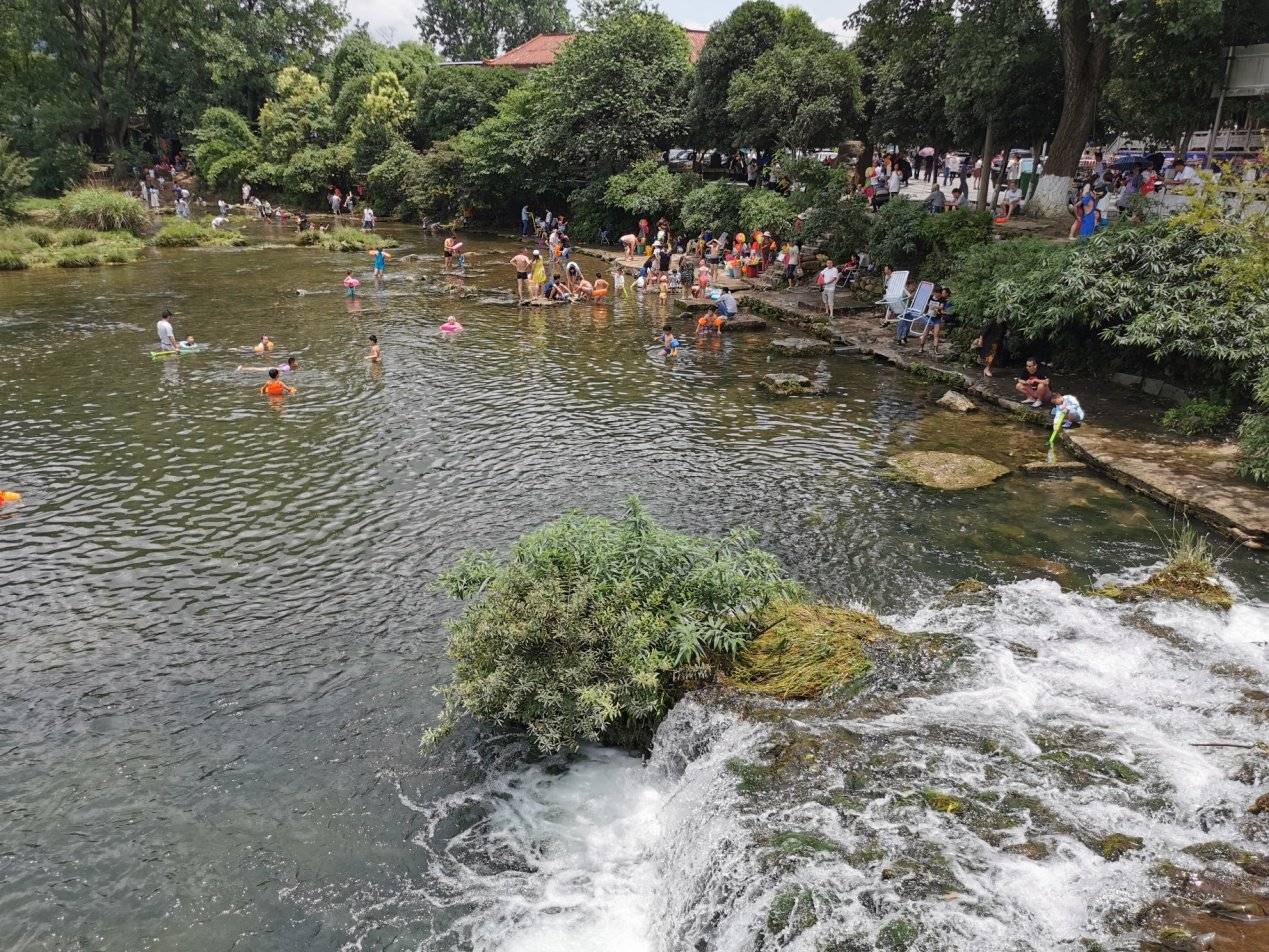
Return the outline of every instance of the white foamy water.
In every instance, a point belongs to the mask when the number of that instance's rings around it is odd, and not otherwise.
[[[1182,604],[1119,605],[1064,591],[1050,581],[1004,585],[983,604],[935,606],[889,621],[904,630],[950,632],[968,640],[973,650],[930,688],[869,716],[792,707],[794,719],[777,728],[689,698],[670,713],[649,762],[598,749],[566,769],[516,768],[460,800],[494,804],[445,843],[446,894],[464,907],[445,946],[491,952],[749,952],[772,942],[794,951],[883,948],[887,930],[916,927],[916,948],[956,952],[1040,952],[1079,947],[1081,940],[1131,941],[1130,917],[1160,893],[1149,867],[1163,859],[1197,871],[1202,864],[1180,851],[1199,842],[1222,840],[1255,850],[1245,831],[1246,807],[1266,786],[1237,776],[1248,751],[1195,744],[1252,744],[1264,734],[1242,691],[1269,685],[1269,606],[1243,603],[1227,614]],[[839,751],[806,754],[807,772],[755,797],[738,790],[736,763],[765,764],[781,735],[816,739],[846,732],[853,740]],[[1144,846],[1111,863],[1096,851],[1096,841],[1111,832],[1139,838]],[[1138,780],[1101,772],[1071,775],[1065,757],[1084,757],[1136,773]],[[921,794],[944,790],[968,805],[956,817],[929,809]],[[417,807],[430,815],[431,850],[456,804]],[[780,853],[780,835],[814,836],[819,846]],[[1046,855],[1028,859],[1011,848],[1043,841]],[[1002,823],[1000,803],[1017,804]]]

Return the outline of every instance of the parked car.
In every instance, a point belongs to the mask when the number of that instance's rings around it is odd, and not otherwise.
[[[671,170],[682,171],[690,171],[695,168],[696,150],[676,148],[667,150],[665,154],[665,161]]]

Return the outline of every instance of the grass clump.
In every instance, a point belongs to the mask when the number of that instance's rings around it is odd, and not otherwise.
[[[817,696],[831,686],[848,682],[868,671],[871,664],[864,647],[894,633],[870,614],[856,610],[802,602],[787,602],[773,605],[764,618],[765,629],[741,650],[732,669],[724,678],[725,682],[739,689],[786,699],[804,699]]]
[[[6,230],[11,234],[18,235],[40,247],[47,247],[53,244],[58,239],[55,231],[49,228],[37,225],[25,225]]]
[[[102,264],[104,259],[100,251],[90,246],[77,246],[60,249],[54,253],[52,260],[57,267],[70,268],[95,267]]]
[[[28,267],[28,266],[21,253],[8,248],[0,247],[0,271],[6,271],[22,270]]]
[[[137,198],[107,188],[87,187],[74,190],[63,196],[59,202],[56,220],[58,225],[65,228],[76,227],[99,231],[125,231],[139,236],[148,223],[148,213]]]
[[[53,232],[54,243],[60,247],[75,247],[90,244],[97,239],[99,233],[83,228],[68,228]]]
[[[300,233],[299,244],[317,245],[328,251],[347,252],[372,251],[377,247],[388,248],[397,247],[398,243],[395,239],[352,228],[336,227],[324,232],[319,231]]]
[[[713,678],[759,629],[760,620],[772,604],[801,594],[797,585],[784,577],[775,558],[756,547],[751,532],[734,532],[717,541],[676,533],[658,526],[633,497],[618,520],[573,513],[524,536],[502,562],[488,554],[470,553],[438,580],[451,595],[473,602],[452,625],[448,653],[454,664],[453,680],[439,691],[447,702],[441,725],[424,736],[425,743],[435,740],[460,710],[495,723],[523,726],[541,751],[572,750],[589,741],[644,745],[667,710],[688,687]]]
[[[1195,601],[1211,607],[1227,609],[1233,606],[1233,598],[1230,592],[1217,581],[1214,555],[1206,539],[1188,524],[1169,542],[1168,560],[1163,568],[1153,574],[1144,582],[1129,586],[1106,586],[1096,589],[1094,593],[1122,601],[1138,601],[1152,599],[1163,599]]]
[[[158,247],[218,247],[241,246],[246,244],[246,239],[241,235],[234,232],[224,232],[187,220],[182,219],[166,223],[154,237],[153,242]]]
[[[1232,408],[1228,402],[1215,401],[1199,398],[1188,401],[1182,405],[1168,409],[1162,416],[1162,423],[1164,427],[1186,436],[1213,435],[1222,433],[1230,427]]]

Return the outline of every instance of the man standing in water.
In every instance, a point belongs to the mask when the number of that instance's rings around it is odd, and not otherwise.
[[[520,252],[508,262],[514,268],[516,275],[516,286],[518,301],[522,304],[529,295],[528,280],[532,262],[528,254],[528,248],[522,248]]]
[[[171,320],[172,315],[170,311],[165,309],[156,325],[161,350],[168,351],[174,351],[179,350]]]

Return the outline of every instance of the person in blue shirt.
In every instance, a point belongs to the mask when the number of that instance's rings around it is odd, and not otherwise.
[[[392,256],[386,253],[382,247],[376,247],[372,253],[374,261],[374,277],[381,278],[384,274],[386,267],[386,260]]]

